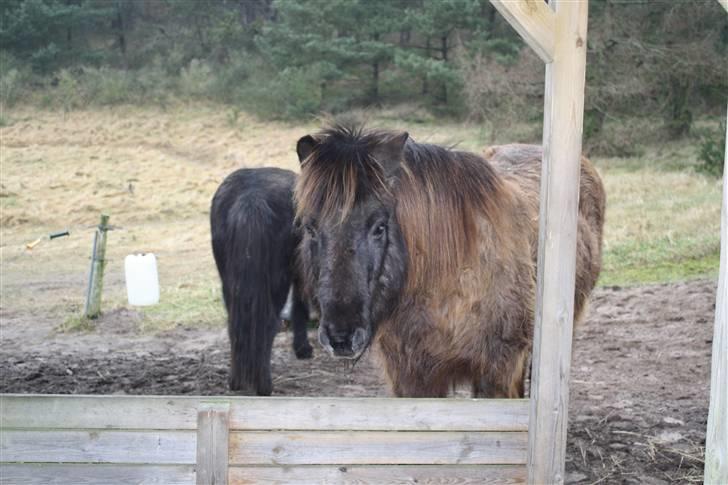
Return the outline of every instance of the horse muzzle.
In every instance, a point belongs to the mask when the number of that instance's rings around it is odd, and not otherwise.
[[[366,329],[358,326],[353,332],[349,331],[341,332],[322,322],[319,327],[319,341],[323,348],[329,352],[332,356],[341,358],[354,359],[358,358],[366,348],[370,339],[370,332]]]

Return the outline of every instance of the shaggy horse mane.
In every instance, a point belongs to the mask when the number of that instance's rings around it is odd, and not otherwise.
[[[298,219],[312,218],[319,222],[332,221],[341,223],[356,205],[372,197],[394,208],[408,254],[408,288],[426,288],[439,281],[457,279],[462,270],[475,264],[479,226],[484,219],[498,230],[498,204],[503,200],[505,188],[500,178],[489,163],[477,155],[429,144],[421,144],[408,139],[404,147],[399,167],[391,173],[387,173],[386,164],[393,160],[376,160],[377,149],[398,138],[402,133],[380,130],[368,130],[361,126],[332,125],[313,136],[317,143],[313,151],[301,164],[301,174],[295,189]]]

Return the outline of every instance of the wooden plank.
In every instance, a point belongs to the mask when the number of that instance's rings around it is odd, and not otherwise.
[[[207,404],[202,403],[198,413],[197,448],[197,468],[196,481],[197,485],[227,485],[228,459],[229,422],[229,403]]]
[[[0,484],[47,485],[135,485],[139,484],[176,485],[189,485],[194,483],[194,467],[190,465],[171,465],[167,466],[147,465],[58,464],[2,464],[0,468]]]
[[[704,480],[706,484],[723,484],[728,483],[728,117],[727,115],[726,136],[726,143],[724,159],[722,208],[721,217],[721,245],[720,272],[716,300],[716,309],[712,349],[711,392],[707,431],[706,436],[706,449],[705,472]]]
[[[300,430],[371,430],[514,431],[527,431],[529,407],[528,400],[510,400],[366,398],[293,398],[225,397],[216,401],[230,403],[230,429],[247,430],[277,429]],[[196,429],[199,398],[144,396],[62,396],[40,395],[0,395],[0,425],[4,428],[81,429]]]
[[[230,465],[316,465],[377,464],[381,465],[396,464],[408,465],[467,464],[522,464],[526,463],[527,433],[515,432],[474,432],[329,432],[325,431],[311,432],[252,431],[248,432],[232,432],[230,436]]]
[[[182,429],[195,430],[197,425],[197,410],[199,398],[148,396],[111,396],[25,395],[1,395],[0,400],[0,425],[3,429],[12,428],[71,429]]]
[[[304,466],[282,467],[230,467],[229,483],[236,485],[250,485],[262,483],[274,485],[297,484],[355,484],[359,485],[374,484],[436,484],[440,485],[455,484],[461,485],[514,484],[526,483],[527,471],[525,465],[465,465],[443,466]]]
[[[116,463],[139,464],[195,464],[195,433],[191,431],[74,431],[4,430],[0,435],[0,458],[3,462],[60,463]]]
[[[529,406],[526,400],[425,399],[379,398],[318,398],[314,399],[294,398],[253,398],[245,402],[233,401],[231,408],[231,430],[339,430],[458,431],[527,431]]]
[[[544,119],[544,157],[542,169],[536,315],[534,339],[528,462],[530,483],[563,483],[565,460],[569,394],[568,382],[570,372],[576,256],[577,220],[584,96],[588,2],[559,1],[555,6],[556,19],[554,53],[554,61],[546,66],[546,81]]]
[[[721,6],[728,12],[728,0],[718,0]]]
[[[553,60],[555,40],[555,20],[553,11],[549,8],[543,0],[491,0],[491,3],[539,56],[546,64]]]

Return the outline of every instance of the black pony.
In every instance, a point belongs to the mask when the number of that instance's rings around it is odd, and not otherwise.
[[[224,180],[213,197],[210,215],[213,253],[222,283],[223,295],[228,315],[228,329],[231,347],[231,366],[230,389],[247,394],[270,395],[272,391],[270,364],[272,344],[279,327],[280,313],[287,299],[289,289],[293,284],[293,302],[291,316],[294,333],[294,350],[297,358],[310,358],[313,352],[307,336],[308,308],[298,289],[295,256],[301,237],[300,231],[294,224],[293,188],[296,181],[296,173],[276,168],[238,169]]]

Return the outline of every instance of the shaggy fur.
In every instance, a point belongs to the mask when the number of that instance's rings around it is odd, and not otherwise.
[[[454,384],[470,381],[475,396],[512,397],[523,396],[523,377],[532,337],[538,232],[538,214],[541,149],[535,146],[510,145],[488,149],[487,160],[474,154],[413,142],[407,135],[335,126],[316,135],[301,138],[298,149],[303,168],[295,191],[298,216],[310,229],[301,246],[307,288],[321,298],[322,324],[326,321],[328,336],[351,335],[355,328],[368,328],[378,348],[394,393],[399,396],[445,396]],[[583,158],[579,215],[575,315],[580,315],[599,274],[605,196],[600,179],[590,163]],[[360,237],[360,232],[372,231],[365,223],[378,213],[390,213],[382,257],[377,248]],[[365,283],[358,283],[362,272],[367,274]]]
[[[246,394],[271,395],[270,359],[273,339],[278,330],[280,315],[292,283],[296,283],[294,255],[300,240],[300,229],[294,227],[293,191],[296,175],[290,171],[274,168],[238,169],[225,179],[214,195],[210,214],[213,252],[222,284],[223,296],[228,316],[228,328],[231,347],[231,366],[230,389]],[[298,358],[310,358],[313,352],[307,337],[308,309],[298,290],[300,284],[294,284],[294,297],[292,311],[292,321],[294,332],[294,350]]]

